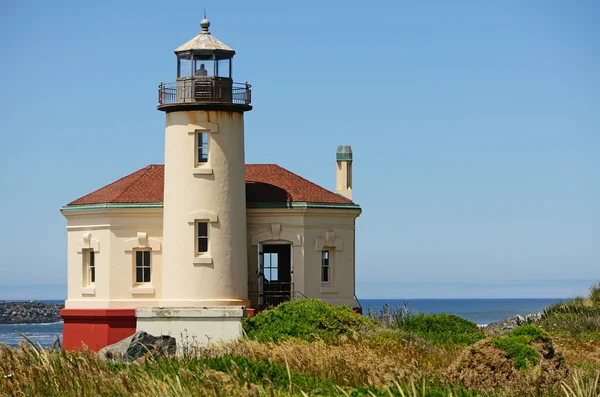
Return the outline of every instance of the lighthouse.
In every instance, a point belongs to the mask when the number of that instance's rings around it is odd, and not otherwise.
[[[187,336],[199,344],[235,339],[242,335],[241,319],[246,315],[294,299],[314,298],[337,305],[360,306],[355,294],[355,225],[362,208],[352,201],[352,151],[349,146],[339,146],[336,155],[336,191],[330,191],[276,164],[245,164],[244,145],[244,113],[252,110],[250,84],[233,82],[233,60],[235,51],[211,34],[209,20],[201,20],[199,34],[175,49],[174,81],[159,83],[157,109],[165,114],[165,164],[149,164],[60,208],[67,222],[67,245],[68,297],[61,315],[64,320],[63,348],[97,350],[140,331],[156,335]]]
[[[210,34],[210,21],[205,18],[200,22],[201,30],[199,34],[176,49],[177,77],[175,82],[159,84],[159,109],[166,115],[165,144],[162,289],[159,306],[137,309],[137,328],[148,332],[164,334],[196,329],[198,333],[223,339],[223,335],[208,335],[207,323],[242,318],[244,308],[249,303],[248,296],[244,136],[244,113],[250,110],[250,84],[234,83],[232,77],[234,50]],[[239,320],[234,323],[228,332],[239,333]]]

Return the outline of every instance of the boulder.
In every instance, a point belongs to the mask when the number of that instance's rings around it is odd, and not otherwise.
[[[488,324],[487,326],[483,327],[484,331],[491,335],[500,335],[507,334],[515,328],[520,325],[529,324],[534,324],[541,319],[541,313],[533,313],[525,316],[518,315],[510,317],[498,322]]]
[[[105,347],[98,352],[99,357],[104,360],[108,360],[125,362],[134,361],[144,357],[150,356],[156,358],[156,357],[171,356],[176,353],[176,340],[174,337],[163,335],[156,337],[143,331],[138,331],[133,335],[111,345]]]

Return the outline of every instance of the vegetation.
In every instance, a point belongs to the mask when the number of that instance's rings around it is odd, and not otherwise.
[[[419,314],[407,317],[402,322],[401,329],[407,332],[412,333],[434,344],[444,346],[450,346],[454,345],[462,347],[475,343],[485,337],[483,331],[474,323],[470,321],[454,315],[442,313],[443,314]]]
[[[385,308],[377,313],[369,313],[373,318],[356,315],[351,310],[311,300],[292,301],[244,320],[243,325],[247,338],[224,344],[186,347],[182,356],[168,358],[144,358],[128,364],[100,360],[95,353],[37,349],[32,343],[15,349],[0,344],[0,396],[40,395],[45,396],[183,396],[201,395],[214,396],[400,396],[404,397],[439,396],[564,396],[569,397],[600,396],[600,339],[588,338],[599,331],[591,326],[598,317],[591,289],[589,298],[567,302],[548,308],[537,325],[530,324],[519,326],[505,336],[487,338],[475,324],[450,314],[415,314],[407,306],[397,309]],[[578,320],[574,313],[585,314],[586,320]],[[560,316],[571,316],[571,325]],[[586,338],[574,338],[570,335],[586,335]]]
[[[600,284],[596,283],[590,289],[590,293],[588,298],[578,298],[568,301],[558,303],[548,307],[543,312],[539,324],[543,328],[560,336],[576,339],[581,342],[585,342],[595,340],[600,340]]]
[[[508,357],[513,358],[515,369],[524,369],[528,367],[536,365],[540,354],[535,348],[530,345],[534,342],[545,342],[550,340],[549,335],[542,329],[534,325],[524,325],[514,329],[509,335],[495,340],[493,346],[506,351]]]
[[[309,341],[322,340],[328,342],[338,341],[341,337],[356,339],[362,331],[374,330],[378,324],[370,318],[358,315],[349,308],[344,306],[332,306],[318,300],[308,299],[304,300],[294,300],[283,303],[273,309],[264,311],[253,317],[244,318],[243,326],[248,338],[263,342],[278,341],[291,338],[296,338]]]

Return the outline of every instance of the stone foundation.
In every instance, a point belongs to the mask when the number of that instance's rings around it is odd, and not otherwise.
[[[246,314],[245,308],[240,306],[234,307],[222,306],[220,307],[152,307],[140,308],[136,309],[137,325],[137,331],[144,331],[153,335],[170,335],[177,339],[178,348],[187,342],[203,346],[207,345],[212,342],[235,340],[243,335],[241,320]]]

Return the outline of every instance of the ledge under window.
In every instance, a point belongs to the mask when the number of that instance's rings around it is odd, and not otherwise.
[[[193,258],[193,264],[196,265],[212,265],[213,261],[212,257],[202,256],[198,256]]]
[[[337,286],[321,286],[320,292],[323,294],[337,294],[339,291],[339,287]]]
[[[212,175],[213,173],[213,168],[211,167],[195,167],[197,168],[193,168],[192,171],[193,175]]]
[[[154,287],[153,286],[142,285],[138,286],[132,287],[130,291],[132,295],[151,295],[155,293]]]
[[[95,286],[91,285],[93,286],[82,287],[81,290],[81,295],[84,296],[95,296],[96,291]]]

